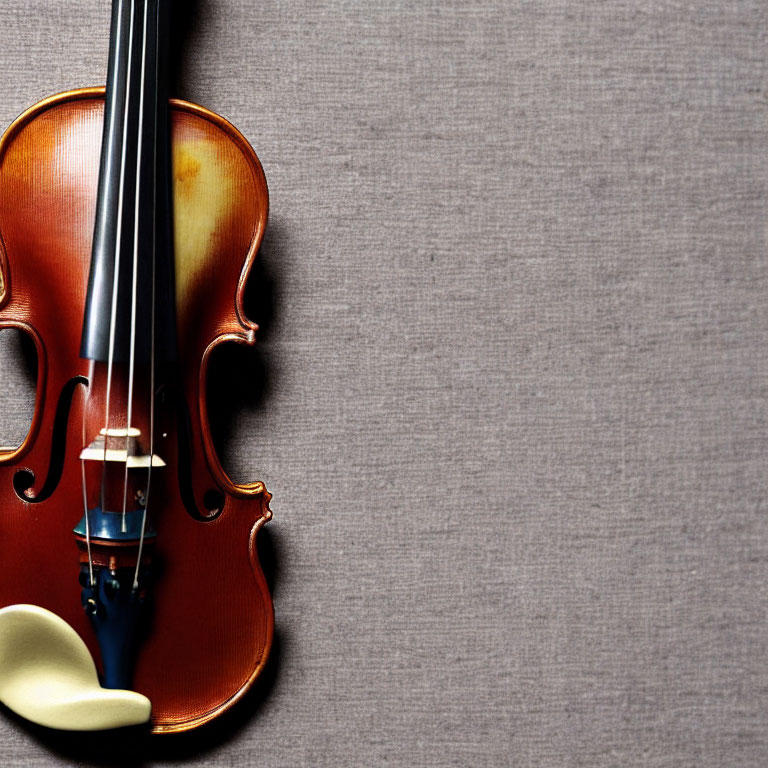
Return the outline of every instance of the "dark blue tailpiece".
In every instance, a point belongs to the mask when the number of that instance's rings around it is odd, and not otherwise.
[[[103,671],[102,685],[107,688],[131,689],[134,657],[145,598],[141,589],[133,589],[134,570],[129,567],[110,572],[107,568],[94,569],[95,586],[90,585],[87,565],[81,569],[81,582],[85,583],[81,597],[84,608],[95,631],[101,652]]]
[[[82,588],[82,603],[95,631],[101,652],[104,688],[131,689],[135,653],[141,628],[148,581],[150,577],[150,567],[145,563],[139,571],[138,587],[134,588],[135,569],[143,515],[143,509],[127,512],[124,531],[122,514],[102,511],[99,507],[89,511],[91,549],[93,554],[93,584],[90,579],[90,571],[87,561],[81,563],[80,580]],[[74,530],[82,551],[85,543],[86,527],[84,517]],[[148,529],[144,538],[149,545],[156,535],[154,530]]]

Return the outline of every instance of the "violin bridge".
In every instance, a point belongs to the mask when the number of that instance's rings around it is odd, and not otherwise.
[[[102,429],[94,441],[88,446],[82,449],[79,458],[83,460],[94,461],[124,463],[129,468],[157,468],[166,466],[166,462],[157,454],[143,454],[137,440],[141,433],[137,428],[111,428],[107,430]]]

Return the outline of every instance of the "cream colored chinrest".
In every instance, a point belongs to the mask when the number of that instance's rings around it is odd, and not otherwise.
[[[72,627],[55,614],[38,606],[19,604],[0,609],[0,701],[17,714],[37,724],[63,730],[102,730],[145,723],[149,720],[151,704],[145,696],[131,691],[100,688],[96,667],[87,646]]]

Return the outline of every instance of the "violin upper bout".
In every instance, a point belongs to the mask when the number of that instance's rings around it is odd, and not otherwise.
[[[204,108],[184,102],[173,101],[172,126],[173,190],[176,303],[180,337],[202,335],[210,340],[229,334],[239,334],[243,343],[254,344],[257,325],[246,317],[243,307],[243,290],[265,229],[268,210],[268,195],[265,177],[257,156],[245,138],[227,121]]]

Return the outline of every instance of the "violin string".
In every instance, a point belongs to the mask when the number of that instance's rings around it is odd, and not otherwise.
[[[88,559],[89,582],[92,587],[95,585],[91,544],[91,535],[89,511],[87,493],[86,470],[86,460],[81,457],[81,474],[83,498],[87,553]],[[87,409],[86,405],[90,401],[91,389],[94,373],[95,362],[91,359],[89,363],[88,382],[88,386],[84,400],[84,404],[82,414],[82,442],[84,447],[86,445],[87,435],[86,419]]]
[[[125,180],[127,157],[127,144],[125,140],[128,130],[131,78],[127,76],[124,106],[123,135],[118,203],[117,221],[115,241],[115,257],[110,318],[110,332],[107,371],[104,441],[101,482],[101,507],[104,512],[105,505],[107,447],[109,435],[112,379],[113,373],[119,274],[122,248],[122,232]],[[135,5],[131,3],[127,71],[130,75],[132,62]]]
[[[89,512],[85,459],[81,459],[81,480],[83,497],[89,576],[91,587],[95,584],[91,543],[90,517]],[[122,40],[123,12],[124,4],[123,0],[119,0],[115,36],[116,45],[115,56],[115,61],[119,61],[121,52]],[[95,360],[89,360],[88,387],[85,399],[86,404],[90,402],[95,374]],[[82,416],[82,443],[85,448],[88,440],[86,422],[87,408],[84,406]],[[115,66],[113,70],[112,81],[112,93],[116,93],[119,76],[119,67]],[[111,121],[109,130],[108,145],[113,145],[116,121]],[[104,475],[102,472],[101,504],[102,510],[104,505]],[[104,440],[103,466],[106,459],[106,434]],[[107,409],[106,421],[109,422],[109,414]]]
[[[137,590],[139,586],[138,579],[143,552],[149,503],[154,453],[155,407],[155,311],[156,291],[155,287],[156,271],[157,231],[157,152],[159,96],[159,56],[157,52],[160,24],[160,7],[158,2],[156,9],[155,28],[154,116],[153,138],[152,189],[152,268],[150,322],[150,423],[149,446],[150,463],[148,468],[140,537],[133,583],[133,590]]]
[[[127,531],[126,517],[127,511],[128,481],[129,470],[128,465],[129,445],[131,436],[136,348],[136,325],[139,245],[141,186],[143,146],[143,125],[146,71],[148,2],[144,2],[144,8],[140,89],[139,100],[139,117],[137,127],[137,153],[134,213],[133,258],[130,347],[128,381],[127,423],[125,433],[125,460],[122,509],[122,533]]]

